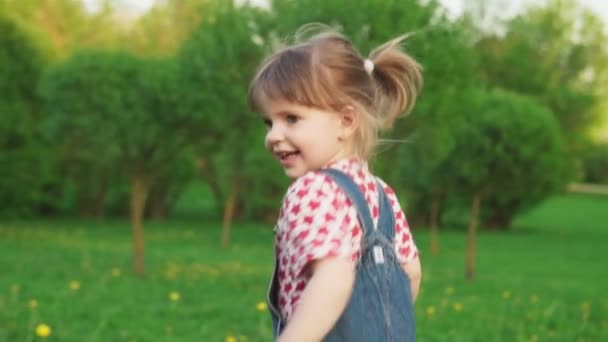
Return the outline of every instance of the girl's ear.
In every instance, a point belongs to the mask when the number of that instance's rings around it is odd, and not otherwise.
[[[355,107],[351,105],[347,105],[339,112],[340,118],[340,124],[341,132],[339,136],[342,140],[351,137],[355,132],[359,124],[358,113]]]

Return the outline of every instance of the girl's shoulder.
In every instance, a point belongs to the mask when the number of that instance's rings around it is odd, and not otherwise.
[[[284,203],[289,201],[298,200],[296,201],[310,200],[316,198],[321,198],[333,195],[339,190],[339,188],[329,175],[317,170],[318,171],[310,171],[297,179],[289,186],[284,199]]]
[[[392,187],[386,182],[382,179],[378,177],[376,177],[376,179],[386,194],[389,198],[394,197],[396,197],[396,195]]]

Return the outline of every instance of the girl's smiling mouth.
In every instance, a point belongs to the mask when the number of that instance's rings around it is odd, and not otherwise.
[[[289,164],[291,164],[294,160],[300,154],[299,150],[296,150],[292,151],[275,151],[274,154],[277,159],[284,165]]]

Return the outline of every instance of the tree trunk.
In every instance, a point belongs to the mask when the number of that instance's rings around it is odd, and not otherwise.
[[[138,175],[134,175],[132,178],[131,207],[131,218],[133,234],[133,261],[134,271],[136,275],[143,276],[145,272],[144,257],[144,237],[143,216],[146,202],[147,190],[145,182],[142,176]]]
[[[431,210],[429,219],[430,231],[430,239],[431,255],[435,256],[439,254],[438,228],[439,215],[440,207],[440,200],[439,196],[434,196],[431,202]]]
[[[234,215],[234,211],[236,203],[237,196],[239,190],[238,181],[233,181],[230,188],[230,191],[224,205],[223,225],[222,226],[221,242],[222,248],[227,248],[230,243],[230,235],[231,225]]]
[[[102,177],[100,187],[93,201],[92,208],[93,212],[92,213],[95,218],[102,218],[104,215],[104,205],[106,196],[109,186],[109,180],[110,176],[104,174]]]
[[[465,277],[467,280],[471,280],[475,278],[475,267],[476,245],[476,237],[481,199],[482,195],[480,190],[474,194],[472,203],[470,220],[468,228],[467,245],[466,260],[465,273]]]

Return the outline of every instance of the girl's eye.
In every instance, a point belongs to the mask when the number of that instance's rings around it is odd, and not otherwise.
[[[269,119],[265,118],[264,120],[263,118],[263,122],[265,126],[269,129],[272,127],[272,121]]]
[[[287,123],[291,124],[295,124],[299,119],[296,115],[290,114],[289,113],[286,117],[286,119]]]

